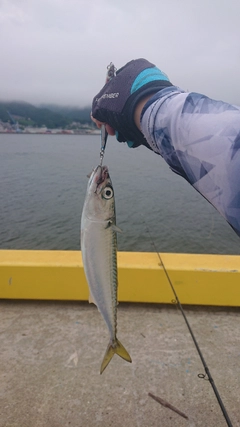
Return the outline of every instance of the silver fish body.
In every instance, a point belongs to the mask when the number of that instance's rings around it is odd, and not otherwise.
[[[98,165],[94,170],[91,175],[89,180],[82,214],[81,225],[81,246],[84,269],[89,287],[90,293],[89,301],[96,304],[106,323],[109,330],[110,340],[101,367],[100,373],[102,373],[115,353],[127,361],[131,362],[131,358],[116,336],[117,332],[117,244],[116,232],[118,231],[116,226],[116,222],[114,192],[107,167]]]

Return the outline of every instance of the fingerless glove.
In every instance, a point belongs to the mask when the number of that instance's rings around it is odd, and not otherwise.
[[[129,62],[123,67],[117,71],[116,76],[111,79],[93,99],[92,108],[92,116],[99,121],[109,124],[116,132],[116,137],[119,142],[127,142],[130,147],[136,147],[142,144],[150,148],[143,134],[137,127],[134,121],[134,114],[136,106],[142,98],[155,93],[168,86],[172,86],[167,76],[153,64],[144,59],[137,59]]]

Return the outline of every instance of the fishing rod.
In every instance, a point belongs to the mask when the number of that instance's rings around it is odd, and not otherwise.
[[[227,412],[214,381],[207,364],[204,358],[201,350],[196,339],[192,329],[189,323],[187,318],[172,282],[163,262],[162,258],[160,254],[157,250],[156,246],[153,240],[149,229],[146,223],[145,224],[148,232],[154,248],[156,252],[165,274],[169,284],[171,288],[175,298],[175,302],[178,306],[184,319],[193,341],[195,346],[204,368],[206,375],[198,373],[198,377],[204,379],[207,375],[207,378],[211,385],[220,407],[223,415],[227,423],[228,427],[233,427],[232,423]]]

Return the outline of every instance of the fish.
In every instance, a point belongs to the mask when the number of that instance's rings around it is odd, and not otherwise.
[[[100,375],[105,370],[115,353],[128,362],[132,362],[130,355],[118,339],[117,336],[117,290],[118,286],[117,261],[117,232],[121,232],[116,223],[115,200],[112,183],[107,166],[98,165],[92,172],[89,179],[81,219],[81,247],[84,271],[88,283],[89,291],[89,302],[95,303],[103,318],[109,330],[110,339],[100,368]]]

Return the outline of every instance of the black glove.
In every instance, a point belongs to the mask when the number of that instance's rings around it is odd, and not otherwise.
[[[116,137],[119,142],[127,142],[130,147],[136,147],[142,144],[150,148],[142,133],[137,127],[134,121],[134,112],[138,103],[142,98],[155,93],[168,86],[172,86],[166,75],[153,64],[144,59],[137,59],[129,62],[123,67],[117,71],[116,76],[111,79],[93,99],[92,108],[92,114],[93,118],[110,125],[116,132]]]

